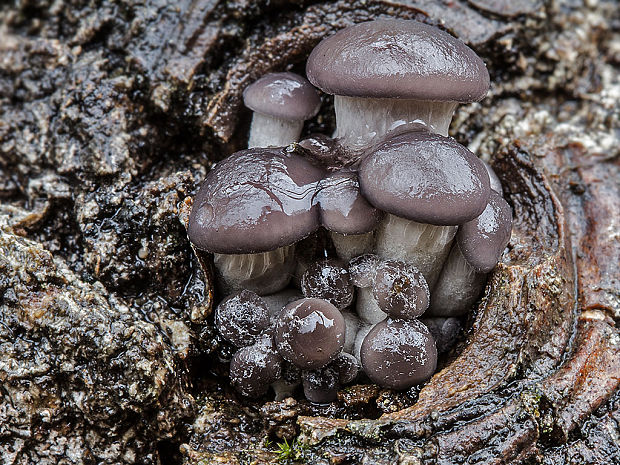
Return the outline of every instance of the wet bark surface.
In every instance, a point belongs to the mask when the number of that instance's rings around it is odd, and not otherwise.
[[[220,2],[213,0],[115,2],[27,1],[0,6],[0,464],[58,463],[303,463],[504,464],[508,463],[605,464],[620,462],[620,287],[618,279],[620,215],[619,110],[620,19],[614,2],[465,0],[318,2]],[[308,54],[323,37],[350,24],[381,17],[411,18],[446,28],[481,54],[492,76],[490,97],[457,110],[450,133],[495,167],[515,216],[512,238],[456,348],[441,361],[441,369],[424,387],[400,394],[371,385],[348,386],[330,406],[315,406],[301,399],[247,401],[238,397],[227,383],[226,363],[232,350],[218,338],[209,317],[214,295],[208,276],[209,261],[193,252],[183,228],[193,194],[212,163],[245,146],[250,115],[241,102],[242,89],[267,71],[302,70]],[[325,95],[321,113],[303,131],[331,133],[334,124],[331,98]],[[285,438],[291,447],[277,453]]]

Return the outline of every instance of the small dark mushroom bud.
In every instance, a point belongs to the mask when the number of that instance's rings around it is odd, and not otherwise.
[[[482,162],[465,147],[450,138],[424,131],[416,131],[401,134],[387,139],[371,150],[361,163],[359,173],[360,188],[365,198],[375,207],[388,213],[375,233],[377,255],[385,259],[395,259],[413,264],[421,271],[431,288],[434,284],[447,256],[458,225],[476,218],[484,209],[489,197],[489,178]]]
[[[280,355],[285,359],[303,369],[314,369],[324,366],[337,357],[343,348],[345,339],[345,322],[341,313],[330,303],[324,300],[306,298],[291,303],[284,308],[277,319],[275,330],[275,342]]]
[[[220,286],[226,294],[242,289],[251,290],[261,295],[277,292],[288,284],[295,266],[294,255],[294,243],[309,235],[319,227],[319,209],[314,200],[318,181],[323,178],[324,172],[300,156],[275,149],[255,149],[238,152],[218,163],[208,174],[195,198],[189,221],[188,234],[191,241],[199,249],[214,253],[214,261]]]
[[[437,359],[437,351],[434,340],[427,327],[417,320],[405,320],[388,318],[374,326],[363,341],[361,348],[361,361],[364,371],[372,381],[384,387],[400,390],[404,390],[429,379],[436,369]]]
[[[427,326],[435,341],[438,353],[446,352],[454,346],[461,331],[462,327],[460,320],[456,318],[426,318],[420,320],[423,324]]]
[[[331,364],[337,369],[339,376],[339,382],[342,386],[350,383],[354,381],[357,377],[361,368],[357,360],[352,354],[342,352]]]
[[[425,279],[415,266],[398,261],[391,260],[383,263],[377,268],[373,294],[381,310],[393,318],[412,319],[418,317],[429,307],[429,290]]]
[[[248,147],[285,146],[298,140],[305,120],[309,119],[316,115],[320,107],[321,101],[317,91],[304,77],[288,72],[267,74],[246,88],[243,95],[245,105],[255,112],[253,116]]]
[[[312,370],[304,370],[302,373],[302,383],[305,397],[311,402],[319,404],[324,404],[332,402],[337,399],[337,392],[339,388],[339,377],[338,368],[331,364]]]
[[[323,299],[333,304],[337,309],[341,310],[348,306],[353,302],[354,292],[353,286],[350,281],[348,270],[335,260],[326,260],[317,262],[310,266],[302,276],[301,283],[301,289],[305,297],[312,298]]]
[[[272,338],[267,335],[251,346],[245,347],[236,352],[231,361],[230,368],[230,375],[231,383],[235,389],[243,395],[254,398],[262,396],[268,391],[270,385],[280,379],[282,359],[273,347]]]
[[[348,261],[354,257],[371,251],[374,244],[374,237],[373,232],[383,217],[383,213],[368,203],[360,192],[357,174],[349,169],[344,169],[329,175],[320,182],[317,198],[321,211],[321,223],[330,233],[338,255],[343,260]]]
[[[463,255],[476,271],[486,273],[494,268],[510,239],[512,226],[512,211],[507,202],[496,192],[492,191],[485,209],[478,217],[460,226],[456,237],[458,245]]]
[[[261,332],[269,326],[269,317],[266,304],[263,299],[256,294],[250,291],[242,290],[225,298],[218,306],[215,313],[215,323],[218,330],[222,336],[237,347],[249,346],[255,343]]]

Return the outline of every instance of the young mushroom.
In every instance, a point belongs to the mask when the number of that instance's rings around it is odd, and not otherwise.
[[[284,308],[279,315],[276,324],[274,337],[277,349],[283,358],[303,369],[316,369],[324,366],[333,360],[342,352],[345,336],[345,321],[339,310],[326,300],[304,298],[291,303]]]
[[[371,380],[383,387],[401,390],[406,389],[425,381],[435,372],[437,361],[437,351],[434,340],[427,327],[416,319],[408,320],[388,318],[373,327],[364,339],[361,348],[361,361],[364,371]]]
[[[302,381],[305,397],[310,401],[314,403],[323,404],[335,401],[337,397],[337,392],[341,386],[352,382],[357,376],[359,372],[359,366],[357,360],[351,354],[341,353],[334,361],[323,367],[312,370],[306,370],[302,372]]]
[[[322,299],[326,300],[332,304],[339,310],[346,308],[353,302],[354,294],[354,288],[350,281],[348,270],[337,261],[332,259],[332,260],[319,261],[310,266],[302,276],[301,283],[301,289],[305,297]]]
[[[394,260],[384,261],[380,260],[375,262],[375,268],[370,286],[359,289],[356,305],[357,312],[363,321],[370,324],[375,324],[383,320],[388,315],[394,318],[400,318],[409,319],[418,317],[427,309],[429,301],[429,290],[425,279],[416,267],[410,264]]]
[[[282,359],[273,346],[271,334],[264,334],[255,344],[242,348],[235,353],[230,364],[230,375],[231,383],[236,390],[245,396],[256,398],[265,395],[271,384],[279,380],[282,374]]]
[[[424,276],[429,286],[433,286],[450,251],[450,245],[456,233],[458,225],[476,218],[485,208],[490,192],[488,175],[482,162],[466,148],[450,138],[425,131],[410,131],[388,138],[371,150],[361,163],[359,171],[360,188],[364,196],[371,204],[388,213],[376,232],[376,253],[382,258],[400,260],[415,265]]]
[[[319,227],[319,210],[314,200],[318,182],[323,176],[323,170],[313,165],[304,158],[280,149],[251,149],[238,152],[218,163],[208,174],[195,198],[189,221],[188,234],[191,241],[199,249],[213,253],[219,285],[226,294],[242,289],[250,290],[260,295],[271,294],[284,288],[290,280],[294,267],[294,243],[314,232]]]
[[[494,268],[510,239],[512,223],[512,213],[509,205],[497,192],[491,191],[487,205],[480,216],[460,226],[456,237],[456,241],[446,262],[431,296],[431,307],[428,315],[449,317],[465,314],[478,297],[486,280],[486,274]]]
[[[374,237],[373,233],[383,216],[382,212],[369,204],[360,192],[357,174],[349,169],[343,169],[329,175],[321,181],[317,195],[317,200],[320,206],[321,214],[321,224],[329,231],[338,255],[341,259],[347,262],[354,257],[366,253],[371,252],[374,245]]]
[[[434,27],[412,20],[389,19],[362,23],[346,28],[323,40],[312,52],[307,62],[306,73],[311,83],[325,92],[334,95],[337,126],[335,136],[346,146],[354,151],[367,147],[373,140],[400,126],[422,122],[433,132],[446,135],[457,103],[479,101],[484,97],[489,87],[489,75],[483,62],[471,49],[450,35]]]
[[[376,272],[373,293],[380,309],[392,318],[403,319],[413,319],[423,314],[429,305],[429,291],[427,283],[421,273],[412,265],[398,261],[390,260],[380,264]]]
[[[218,330],[223,337],[237,347],[249,346],[255,343],[261,334],[269,325],[269,317],[266,302],[253,292],[247,290],[243,290],[226,297],[217,307],[215,313],[215,324]]]
[[[245,89],[243,95],[245,106],[254,111],[251,126],[248,147],[285,146],[298,140],[303,127],[304,121],[315,116],[319,110],[321,102],[316,89],[303,77],[290,72],[268,74],[259,79]]]

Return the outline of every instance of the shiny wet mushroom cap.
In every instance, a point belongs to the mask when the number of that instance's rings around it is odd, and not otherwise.
[[[307,73],[309,81],[327,93],[346,96],[385,98],[401,98],[422,100],[468,102],[481,100],[489,88],[489,74],[482,60],[464,43],[435,27],[411,20],[388,19],[361,23],[344,29],[325,39],[312,51],[307,63]]]
[[[363,340],[360,353],[362,366],[365,372],[372,381],[384,387],[400,390],[406,389],[425,381],[434,373],[437,362],[437,352],[433,338],[426,326],[417,320],[392,319],[388,318],[374,326]]]
[[[337,393],[339,385],[339,375],[337,367],[330,365],[311,370],[304,370],[302,373],[302,384],[305,397],[311,402],[319,404],[326,404],[337,400]]]
[[[507,202],[496,192],[492,191],[487,205],[480,216],[460,226],[456,237],[458,246],[464,257],[477,272],[488,272],[494,268],[500,256],[510,239],[512,226],[512,211]]]
[[[321,212],[321,224],[330,231],[347,235],[354,235],[367,233],[375,229],[382,217],[382,212],[369,204],[360,191],[357,175],[354,171],[344,169],[329,175],[320,182],[317,197]]]
[[[381,310],[393,318],[413,319],[419,316],[425,312],[429,304],[429,290],[425,279],[416,267],[403,262],[391,260],[382,263],[377,267],[373,290],[373,294]]]
[[[359,180],[362,193],[375,207],[402,218],[435,225],[457,225],[476,218],[485,208],[490,192],[489,177],[483,164],[474,154],[451,138],[424,131],[411,131],[388,139],[374,148],[362,161],[359,172]]]
[[[317,91],[304,77],[289,72],[267,74],[250,85],[243,92],[244,104],[253,111],[267,115],[290,120],[306,120],[316,115],[320,107],[321,101]]]
[[[303,128],[304,120],[311,118],[318,112],[321,102],[316,90],[304,77],[288,72],[267,74],[246,88],[243,95],[245,105],[254,111],[248,143],[248,147],[284,146],[297,141]]]
[[[269,318],[267,306],[264,300],[253,292],[247,290],[243,290],[225,298],[217,307],[215,313],[215,323],[218,330],[222,336],[233,344],[238,347],[248,346],[254,344],[262,331],[268,327],[269,323]]]
[[[270,385],[281,377],[281,369],[282,359],[274,349],[272,344],[271,337],[264,337],[252,346],[244,347],[235,353],[230,364],[230,375],[231,383],[235,389],[243,395],[254,398],[264,395],[268,390]]]
[[[489,88],[489,76],[483,61],[463,43],[437,28],[409,20],[390,19],[362,23],[346,28],[323,40],[313,51],[308,60],[306,70],[309,80],[323,91],[334,95],[334,107],[336,115],[336,130],[334,137],[352,152],[358,152],[394,129],[416,123],[423,123],[431,132],[447,135],[454,110],[459,102],[477,101],[483,98]]]
[[[218,163],[208,174],[195,198],[189,221],[188,235],[193,244],[200,249],[223,254],[246,254],[270,251],[294,243],[316,230],[319,224],[319,209],[313,202],[316,184],[323,176],[323,171],[299,156],[275,149],[252,149],[238,152]]]
[[[337,357],[343,348],[345,340],[345,322],[341,313],[330,303],[324,300],[304,298],[291,303],[284,308],[277,319],[275,331],[275,342],[280,355],[285,359],[303,369],[314,369],[322,367]]]
[[[341,310],[348,306],[352,303],[354,296],[354,290],[350,280],[348,271],[341,263],[336,260],[317,261],[307,269],[302,276],[301,281],[301,289],[305,297],[312,298],[318,298],[326,300],[333,304],[337,309]]]

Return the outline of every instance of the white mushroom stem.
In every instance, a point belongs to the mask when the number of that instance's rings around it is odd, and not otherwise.
[[[420,123],[426,126],[432,132],[447,136],[453,113],[458,104],[450,101],[444,102],[439,102],[404,99],[383,99],[348,97],[335,95],[334,101],[336,120],[336,128],[335,137],[341,140],[343,145],[353,150],[358,150],[367,147],[372,140],[400,127],[400,126]]]
[[[273,294],[261,296],[266,304],[271,323],[275,323],[278,316],[283,307],[296,300],[303,298],[303,294],[298,289],[286,288]]]
[[[359,234],[345,235],[331,231],[330,234],[336,251],[339,258],[348,263],[354,257],[372,252],[374,245],[374,231],[363,234]]]
[[[431,294],[431,303],[427,314],[433,316],[449,317],[458,316],[466,314],[477,299],[482,291],[486,281],[486,273],[477,273],[463,256],[457,244],[455,242],[448,258],[445,262],[438,280]]]
[[[424,276],[430,289],[432,289],[441,271],[442,266],[450,251],[451,244],[457,231],[457,226],[441,226],[419,223],[390,214],[386,215],[376,232],[376,254],[383,259],[399,260],[414,265]]]
[[[297,142],[303,128],[304,120],[292,120],[274,117],[255,112],[254,111],[251,126],[248,144],[248,148],[261,147],[279,147],[286,146],[293,142]]]
[[[260,295],[272,294],[285,288],[291,278],[295,266],[294,253],[295,245],[289,245],[268,252],[252,254],[214,254],[214,262],[219,285],[225,295],[244,289],[252,291]]]
[[[346,309],[341,311],[343,317],[345,321],[345,341],[343,351],[352,355],[353,355],[355,339],[361,323],[359,319],[356,315]]]
[[[367,287],[363,288],[358,288],[356,303],[356,310],[361,319],[364,323],[373,325],[381,321],[387,317],[387,314],[380,309],[378,303],[373,294],[373,287]]]

